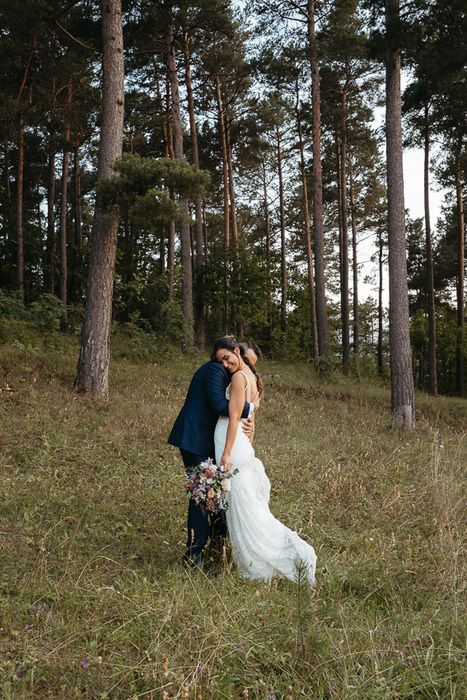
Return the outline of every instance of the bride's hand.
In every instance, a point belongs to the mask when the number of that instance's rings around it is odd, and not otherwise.
[[[230,471],[230,470],[232,466],[232,462],[229,453],[224,452],[222,455],[220,462],[226,472]]]

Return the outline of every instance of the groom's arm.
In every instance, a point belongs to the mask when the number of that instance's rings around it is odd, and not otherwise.
[[[226,387],[224,370],[220,364],[212,364],[208,366],[206,376],[206,387],[209,403],[213,411],[218,415],[228,416],[229,412],[228,405],[229,403],[225,396]],[[242,414],[241,418],[248,418],[251,411],[251,404],[246,402]]]

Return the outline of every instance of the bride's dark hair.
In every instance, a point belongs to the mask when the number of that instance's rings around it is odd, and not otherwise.
[[[263,384],[260,376],[254,365],[250,361],[246,354],[246,350],[244,346],[236,340],[234,336],[224,336],[215,341],[211,354],[211,360],[216,360],[217,352],[221,349],[226,349],[232,352],[237,348],[240,350],[240,354],[242,359],[252,371],[255,376],[259,395],[262,396],[263,392]]]

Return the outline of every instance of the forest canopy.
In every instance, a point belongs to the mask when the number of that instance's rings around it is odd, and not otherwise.
[[[413,219],[405,211],[403,256],[394,264],[407,287],[412,375],[418,387],[434,392],[464,394],[465,336],[465,228],[467,101],[467,12],[465,0],[422,0],[381,3],[352,0],[278,0],[173,2],[161,0],[115,2],[26,0],[18,4],[0,0],[1,187],[0,192],[0,300],[3,317],[23,317],[39,306],[66,332],[79,332],[89,311],[90,284],[101,268],[92,247],[113,217],[116,241],[111,264],[110,320],[167,342],[201,349],[224,332],[252,338],[271,356],[312,359],[320,368],[339,367],[346,373],[388,374],[390,364],[387,266],[391,253],[391,204],[404,206],[387,177],[398,143],[374,116],[393,99],[388,88],[392,56],[401,62],[405,88],[399,90],[403,146],[423,149],[426,167],[419,175],[425,194],[423,219]],[[430,187],[446,191],[441,217],[430,219]],[[117,23],[122,36],[120,76],[105,49],[117,36]],[[113,27],[104,25],[111,6]],[[117,120],[124,120],[119,144]]]

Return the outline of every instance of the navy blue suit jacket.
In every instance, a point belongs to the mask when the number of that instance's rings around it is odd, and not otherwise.
[[[174,424],[168,439],[169,443],[180,448],[198,455],[214,456],[214,431],[219,415],[228,416],[228,402],[225,396],[225,391],[230,381],[230,375],[218,361],[209,361],[196,370],[191,381],[184,404]],[[250,405],[246,403],[243,411],[242,418],[248,418]]]

